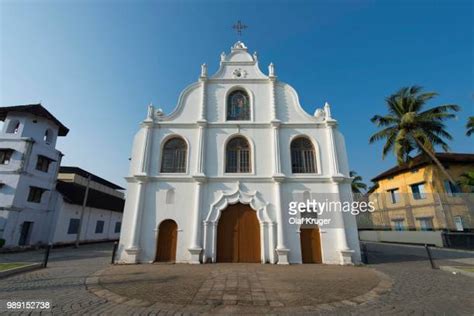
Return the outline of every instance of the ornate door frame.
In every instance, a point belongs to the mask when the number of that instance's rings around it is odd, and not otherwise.
[[[243,204],[248,204],[256,213],[260,225],[261,259],[261,263],[276,263],[275,249],[276,247],[276,231],[275,233],[276,224],[269,214],[268,210],[269,204],[261,198],[257,191],[245,191],[239,181],[234,191],[221,191],[219,196],[215,202],[211,205],[205,220],[203,222],[203,263],[210,261],[215,264],[217,255],[217,227],[222,211],[226,209],[228,205],[235,204],[239,202]]]

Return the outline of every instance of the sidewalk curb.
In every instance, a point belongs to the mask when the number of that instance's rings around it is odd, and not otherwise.
[[[453,272],[457,273],[470,277],[474,277],[474,272],[470,272],[462,270],[452,266],[440,266],[440,270],[441,270],[453,273]]]
[[[170,303],[152,302],[128,297],[117,294],[101,286],[99,281],[100,277],[108,268],[105,268],[94,273],[85,279],[85,286],[88,291],[99,297],[118,304],[123,304],[128,306],[141,307],[150,307],[162,310],[166,310],[169,309],[175,311],[188,308],[194,306],[201,308],[204,306],[192,304],[182,305]],[[313,306],[300,306],[301,308],[312,312],[319,311],[324,312],[333,311],[337,308],[343,306],[352,306],[363,305],[375,300],[381,296],[391,291],[394,281],[387,275],[375,269],[371,268],[380,279],[379,283],[372,289],[364,294],[352,298],[330,303],[325,303]],[[269,305],[271,306],[267,306],[271,309],[270,313],[278,313],[280,308],[284,310],[287,306],[278,307]],[[213,309],[219,306],[212,305],[207,305],[212,310],[204,311],[202,312],[206,313],[212,312]]]
[[[33,263],[25,266],[18,267],[14,268],[8,270],[0,271],[0,278],[4,278],[15,274],[27,272],[42,268],[44,264],[40,263]]]
[[[419,245],[409,244],[390,242],[384,242],[368,241],[360,240],[360,242],[373,244],[388,245],[415,248],[424,248],[424,245]],[[454,252],[459,252],[470,253],[474,254],[474,250],[469,250],[450,248],[442,247],[430,246],[430,248],[434,250]]]

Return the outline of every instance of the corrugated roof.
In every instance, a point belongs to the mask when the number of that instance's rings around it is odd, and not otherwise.
[[[421,154],[409,160],[411,161],[402,165],[398,165],[388,170],[383,172],[371,180],[374,181],[378,181],[385,178],[399,174],[403,172],[417,168],[425,165],[434,164],[434,163],[428,156]],[[441,163],[452,163],[461,164],[474,163],[474,154],[464,153],[436,153],[435,155]]]
[[[57,119],[47,110],[40,104],[29,104],[27,105],[20,105],[5,107],[0,107],[0,120],[4,121],[6,117],[9,112],[23,112],[32,114],[41,117],[45,118],[54,122],[59,128],[58,136],[66,136],[70,130]]]

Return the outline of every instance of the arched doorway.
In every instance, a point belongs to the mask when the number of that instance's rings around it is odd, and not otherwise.
[[[172,262],[176,260],[177,234],[177,224],[172,220],[164,220],[159,226],[157,245],[156,257],[155,261],[162,262]]]
[[[237,204],[228,206],[221,214],[218,224],[217,241],[217,262],[236,262],[261,263],[260,234],[260,225],[255,211],[248,205],[239,203]]]
[[[302,263],[322,263],[321,245],[321,241],[319,228],[301,228],[300,231],[300,239],[301,245]]]

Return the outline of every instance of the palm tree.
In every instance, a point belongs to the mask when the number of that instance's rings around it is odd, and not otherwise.
[[[474,116],[472,116],[468,118],[468,123],[467,121],[466,128],[467,130],[466,135],[469,136],[473,133],[474,133]]]
[[[423,154],[427,154],[451,183],[455,184],[453,179],[447,172],[435,155],[435,147],[440,146],[444,151],[448,151],[449,147],[445,140],[451,140],[452,136],[446,131],[446,126],[443,122],[456,116],[451,112],[456,112],[460,110],[460,106],[453,104],[442,105],[426,109],[426,103],[439,94],[432,92],[422,92],[422,87],[414,86],[401,88],[398,92],[386,98],[388,113],[384,116],[376,115],[370,120],[382,129],[371,136],[368,143],[373,143],[380,140],[385,140],[385,144],[382,152],[382,159],[392,150],[397,158],[398,165],[406,163],[410,160],[410,153],[415,150]]]
[[[458,182],[459,185],[467,191],[471,191],[474,186],[474,170],[472,170],[465,173],[464,173],[460,176],[460,180]]]
[[[354,193],[362,193],[362,190],[366,190],[367,189],[367,185],[366,184],[361,181],[363,181],[362,177],[357,174],[358,173],[354,171],[350,171],[350,177],[354,178],[353,179],[351,185],[353,194]]]

